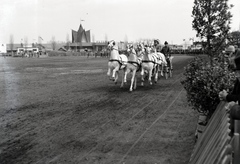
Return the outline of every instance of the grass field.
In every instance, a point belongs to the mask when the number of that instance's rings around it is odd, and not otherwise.
[[[108,60],[104,58],[90,58],[79,56],[73,57],[20,58],[5,57],[0,59],[0,79],[1,83],[0,116],[0,159],[0,164],[25,164],[30,163],[38,164],[53,163],[64,164],[68,163],[85,164],[155,164],[187,164],[194,146],[194,134],[197,123],[196,114],[191,108],[187,106],[186,93],[180,83],[182,76],[183,68],[192,57],[188,56],[175,56],[173,63],[174,70],[173,77],[168,79],[160,78],[157,84],[151,86],[147,84],[143,87],[138,84],[138,90],[128,93],[130,80],[124,88],[120,88],[120,82],[116,85],[106,77]]]

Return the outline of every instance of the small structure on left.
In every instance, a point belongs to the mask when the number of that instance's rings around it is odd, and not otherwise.
[[[5,44],[5,47],[4,48],[6,52],[5,51],[6,56],[21,57],[39,57],[39,54],[41,54],[42,49],[39,45],[35,44],[24,45],[23,47],[23,44]]]
[[[7,45],[5,44],[0,44],[0,56],[6,56],[7,50]]]

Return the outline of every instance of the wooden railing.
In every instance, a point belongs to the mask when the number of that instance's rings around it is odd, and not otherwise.
[[[234,120],[234,133],[233,137],[230,137],[230,134],[231,130],[229,129],[230,125],[230,117],[228,112],[227,114],[225,107],[227,104],[223,102],[221,102],[214,113],[206,126],[203,130],[202,135],[198,138],[192,154],[190,159],[189,164],[240,164],[240,139],[239,135],[240,131],[240,121],[238,120]]]

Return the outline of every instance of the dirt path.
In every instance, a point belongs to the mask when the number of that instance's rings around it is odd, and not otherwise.
[[[0,109],[0,125],[2,130],[0,134],[0,164],[12,163],[75,163],[92,164],[96,163],[111,164],[135,164],[148,163],[175,164],[188,163],[194,143],[194,132],[196,125],[196,115],[187,105],[185,92],[180,83],[183,67],[191,57],[181,56],[176,56],[174,62],[174,77],[167,80],[160,78],[159,82],[153,86],[138,86],[137,90],[131,93],[128,92],[129,83],[121,90],[120,83],[115,85],[106,78],[107,60],[98,58],[90,59],[79,57],[62,57],[31,59],[4,58],[0,60],[1,65],[0,69],[1,85],[0,90],[3,95],[0,101],[3,105]]]

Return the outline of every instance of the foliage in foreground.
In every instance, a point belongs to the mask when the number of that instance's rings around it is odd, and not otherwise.
[[[220,101],[218,97],[219,92],[225,89],[230,91],[233,87],[235,78],[234,73],[227,68],[228,62],[223,58],[216,58],[212,64],[200,57],[196,57],[186,66],[184,72],[185,78],[181,82],[187,92],[187,98],[189,105],[191,105],[193,109],[206,114],[210,117],[213,113]]]

